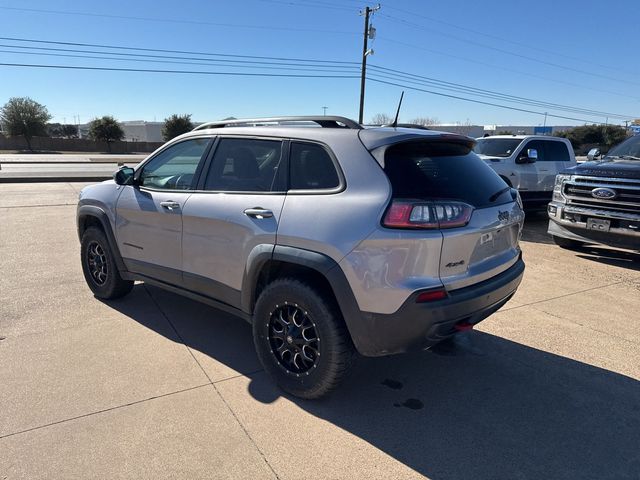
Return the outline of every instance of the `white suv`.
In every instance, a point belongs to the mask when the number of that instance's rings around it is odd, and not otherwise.
[[[508,185],[515,188],[519,191],[525,206],[532,208],[545,206],[551,200],[556,175],[567,168],[575,166],[576,162],[572,146],[567,139],[547,136],[523,135],[499,135],[478,139],[474,150],[487,164],[493,168]]]

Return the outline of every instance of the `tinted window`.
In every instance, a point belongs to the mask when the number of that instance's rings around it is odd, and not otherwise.
[[[394,198],[431,199],[458,199],[478,208],[513,201],[509,191],[504,192],[491,203],[488,199],[507,186],[499,176],[465,145],[439,142],[409,142],[390,147],[385,154],[385,171],[391,183]]]
[[[515,150],[521,142],[521,139],[497,138],[484,138],[478,140],[474,150],[476,153],[495,157],[509,157]]]
[[[570,162],[570,157],[569,152],[566,145],[562,142],[556,141],[545,141],[546,155],[546,160],[551,161]]]
[[[201,138],[184,141],[171,146],[161,152],[144,165],[140,178],[141,186],[159,189],[178,189],[182,190],[192,188],[195,173],[202,156],[211,140]]]
[[[536,161],[540,162],[541,161],[547,161],[547,156],[545,150],[545,144],[549,142],[547,142],[540,140],[532,140],[527,143],[518,155],[519,157],[526,156],[529,149],[533,149],[537,150],[537,154],[538,156]]]
[[[224,191],[272,191],[281,158],[282,143],[278,141],[250,139],[236,138],[238,139],[222,138],[217,146],[205,184],[205,190]]]
[[[331,158],[325,149],[319,145],[293,142],[291,145],[290,166],[290,189],[328,189],[338,187],[340,182],[339,177],[334,164]]]

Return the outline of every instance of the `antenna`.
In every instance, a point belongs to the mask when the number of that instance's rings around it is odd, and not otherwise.
[[[399,115],[400,110],[403,98],[404,92],[405,91],[402,91],[398,106],[396,114],[394,121],[392,125],[393,128],[397,128],[397,126]]]

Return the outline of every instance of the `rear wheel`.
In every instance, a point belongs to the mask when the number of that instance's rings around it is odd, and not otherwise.
[[[274,281],[263,290],[256,304],[253,322],[253,334],[255,347],[261,362],[267,372],[282,389],[298,397],[310,399],[321,397],[335,388],[350,370],[355,350],[341,316],[332,299],[327,299],[314,288],[300,281],[288,277]]]
[[[555,243],[559,246],[566,249],[579,249],[583,247],[584,243],[582,242],[557,236],[552,236]]]
[[[133,281],[124,280],[119,274],[112,250],[103,231],[95,227],[90,227],[84,232],[81,242],[81,259],[83,271],[87,284],[96,297],[104,299],[113,299],[121,297],[129,293],[133,286]]]

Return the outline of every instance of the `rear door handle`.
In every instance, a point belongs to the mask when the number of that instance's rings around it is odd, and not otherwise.
[[[160,205],[164,208],[171,211],[175,210],[180,208],[180,204],[178,202],[172,201],[168,200],[170,201],[164,201],[160,202]]]
[[[273,217],[273,212],[270,210],[264,209],[260,207],[251,208],[245,209],[243,213],[248,216],[251,217],[260,219]]]

